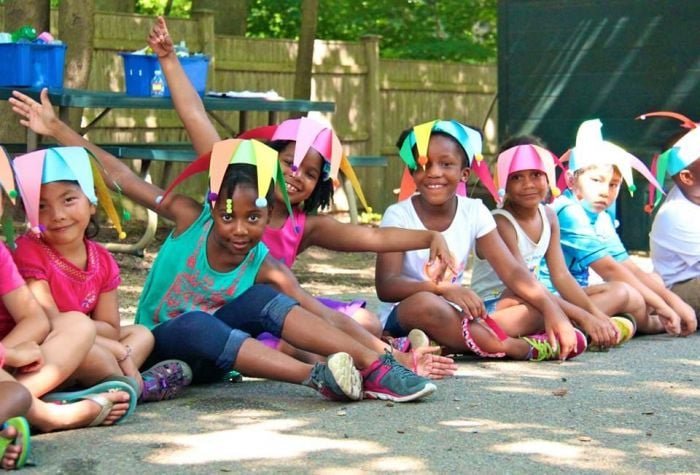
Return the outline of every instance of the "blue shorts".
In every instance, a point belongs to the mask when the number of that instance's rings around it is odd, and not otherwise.
[[[193,371],[193,382],[209,382],[218,380],[234,368],[236,359],[243,343],[247,338],[255,337],[264,332],[268,332],[276,336],[281,336],[283,326],[287,315],[298,302],[267,285],[255,285],[211,314],[203,311],[189,311],[160,324],[154,328],[155,346],[149,362],[171,359],[180,359],[189,364]]]

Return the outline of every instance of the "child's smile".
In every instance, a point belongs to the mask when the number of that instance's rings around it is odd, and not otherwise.
[[[428,149],[428,160],[424,169],[420,164],[412,174],[417,189],[422,197],[431,205],[441,205],[451,200],[455,194],[458,184],[468,176],[468,170],[464,164],[463,153],[458,145],[453,139],[440,135],[433,135],[430,139]]]
[[[39,222],[42,227],[42,234],[45,241],[53,245],[70,244],[76,241],[82,242],[91,217],[95,209],[77,184],[72,182],[60,181],[47,183],[41,186],[39,209]]]
[[[540,170],[533,169],[531,170],[522,170],[510,174],[507,181],[506,192],[509,201],[518,206],[535,207],[545,198],[547,190],[547,179],[545,173]]]
[[[309,149],[296,172],[292,172],[292,167],[295,148],[295,142],[290,142],[279,154],[280,163],[285,180],[287,192],[289,196],[290,205],[295,206],[309,198],[313,192],[315,187],[321,176],[321,172],[324,161],[323,157],[315,150]],[[276,190],[276,199],[280,202],[284,201],[279,190]]]

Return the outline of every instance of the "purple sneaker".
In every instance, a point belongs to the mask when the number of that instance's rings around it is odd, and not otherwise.
[[[419,399],[432,393],[436,390],[436,386],[427,378],[420,376],[409,370],[397,362],[391,353],[387,352],[370,366],[362,371],[364,398],[388,400],[396,402],[406,402]]]
[[[171,399],[180,394],[192,381],[192,372],[189,366],[183,361],[171,359],[162,361],[153,366],[141,374],[143,381],[143,389],[139,400],[142,402],[153,402]]]

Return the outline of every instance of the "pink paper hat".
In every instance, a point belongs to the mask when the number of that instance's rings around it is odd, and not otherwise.
[[[329,168],[325,175],[336,181],[342,157],[342,148],[340,140],[331,128],[312,119],[305,117],[297,119],[291,119],[280,123],[272,137],[272,140],[290,140],[296,142],[292,170],[297,171],[309,149],[313,147],[329,164]]]
[[[415,184],[408,171],[415,171],[419,165],[425,167],[428,161],[427,154],[430,137],[433,132],[441,132],[449,135],[457,141],[467,156],[468,166],[472,169],[492,195],[496,194],[495,186],[487,165],[483,159],[481,133],[455,120],[434,120],[414,126],[404,139],[399,148],[399,155],[406,165],[400,186],[399,201],[410,197],[415,191]],[[466,195],[466,186],[457,190],[460,195]],[[414,146],[417,154],[417,160],[414,154]]]
[[[561,192],[556,183],[555,164],[556,158],[552,152],[536,145],[530,144],[525,144],[509,148],[501,153],[497,159],[497,175],[498,193],[494,198],[499,206],[503,205],[507,180],[510,174],[520,171],[527,170],[540,170],[546,174],[550,189],[553,197],[557,197]]]
[[[662,187],[644,163],[636,157],[617,145],[603,139],[601,131],[602,123],[599,119],[584,121],[578,129],[576,140],[576,146],[567,152],[569,159],[569,170],[573,172],[592,165],[608,165],[615,166],[619,171],[627,185],[629,191],[632,195],[636,189],[633,180],[632,169],[636,170],[641,174],[658,190],[662,190]]]
[[[226,170],[230,164],[245,163],[257,167],[258,195],[255,206],[267,208],[268,204],[265,197],[269,191],[271,181],[279,185],[289,214],[293,220],[293,215],[279,162],[277,151],[257,140],[229,139],[214,143],[212,151],[199,157],[193,162],[173,181],[165,192],[163,198],[172,192],[175,187],[193,174],[209,171],[209,192],[206,199],[212,203],[217,200]]]
[[[85,195],[92,204],[100,203],[117,230],[120,239],[124,239],[126,235],[123,230],[115,207],[108,190],[98,170],[97,159],[85,149],[81,147],[56,147],[43,150],[37,150],[14,158],[12,164],[20,193],[31,229],[36,233],[42,233],[39,224],[39,209],[41,185],[58,181],[76,181]]]
[[[666,172],[672,177],[683,170],[700,157],[700,124],[693,121],[687,117],[678,113],[666,111],[660,111],[643,114],[636,119],[644,120],[649,117],[666,117],[680,120],[682,128],[691,130],[678,140],[672,147],[661,154],[653,158],[651,168],[657,179],[660,183],[664,182]],[[645,207],[646,211],[650,213],[660,202],[662,198],[660,190],[658,188],[656,193],[650,193],[649,202]]]

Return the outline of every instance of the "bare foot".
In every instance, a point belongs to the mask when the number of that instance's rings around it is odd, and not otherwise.
[[[97,401],[90,399],[85,399],[77,402],[66,404],[43,403],[45,407],[48,416],[46,422],[36,421],[31,422],[41,430],[46,432],[87,427],[95,420],[102,410],[102,406]],[[112,391],[97,394],[94,396],[99,396],[112,403],[113,405],[109,413],[100,425],[106,426],[114,424],[126,414],[129,408],[129,401],[130,397],[128,393],[123,391]]]
[[[22,450],[22,445],[13,445],[11,444],[6,447],[3,457],[0,461],[0,467],[7,470],[15,468],[16,462],[20,455]],[[8,439],[13,439],[18,436],[16,428],[9,426],[0,432],[0,437]]]

